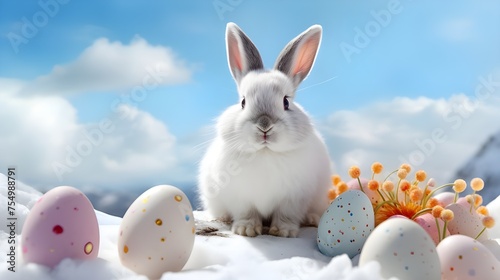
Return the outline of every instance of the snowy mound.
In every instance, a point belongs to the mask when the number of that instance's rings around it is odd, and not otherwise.
[[[357,260],[352,261],[345,255],[332,258],[322,255],[316,245],[316,228],[302,228],[298,238],[283,238],[266,235],[251,238],[234,235],[229,231],[229,225],[216,221],[210,221],[204,212],[194,212],[197,233],[192,254],[182,272],[174,273],[165,273],[162,279],[352,279],[381,279],[379,263],[373,262],[362,267],[356,267]],[[0,228],[0,279],[144,279],[148,279],[131,271],[121,265],[118,256],[117,246],[120,218],[96,211],[100,227],[101,243],[98,260],[85,261],[66,259],[52,270],[40,265],[23,263],[18,244],[16,272],[7,271],[8,232],[4,222]],[[42,194],[30,187],[18,182],[16,197],[17,203],[17,240],[19,241],[21,228],[30,208]],[[0,174],[0,207],[6,210],[6,178]],[[487,206],[496,219],[500,221],[500,197]],[[500,227],[498,225],[490,230],[490,238],[500,238]],[[496,256],[500,259],[500,252],[496,252]]]

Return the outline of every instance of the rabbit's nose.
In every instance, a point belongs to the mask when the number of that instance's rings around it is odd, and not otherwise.
[[[261,115],[257,120],[256,124],[257,128],[263,132],[268,132],[272,127],[272,121],[270,117],[266,115]]]

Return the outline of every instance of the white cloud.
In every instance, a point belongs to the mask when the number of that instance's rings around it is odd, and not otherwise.
[[[162,183],[171,183],[186,178],[179,178],[180,174],[184,175],[195,170],[184,171],[183,155],[178,150],[184,151],[183,145],[178,143],[166,125],[148,113],[126,105],[120,105],[109,116],[98,123],[80,123],[77,118],[75,108],[63,98],[58,96],[21,96],[17,93],[22,88],[24,83],[20,81],[1,79],[0,98],[0,119],[5,120],[0,123],[0,170],[5,170],[10,165],[16,165],[19,172],[19,178],[30,184],[42,188],[49,188],[64,184],[80,187],[102,187],[118,189],[130,187],[140,187],[145,188]],[[191,179],[196,177],[194,172]]]
[[[397,97],[389,101],[369,105],[365,107],[349,111],[340,111],[333,114],[324,122],[320,126],[329,147],[330,155],[335,163],[335,171],[348,180],[347,171],[352,164],[360,165],[364,174],[371,174],[370,167],[374,161],[381,161],[388,170],[397,168],[403,161],[412,163],[415,169],[423,169],[427,171],[428,175],[435,178],[442,184],[451,180],[455,173],[477,150],[482,143],[492,134],[500,130],[500,124],[496,120],[500,119],[500,90],[495,91],[483,96],[467,96],[463,94],[458,94],[448,99],[433,99],[422,97],[414,99]]]
[[[160,85],[176,84],[188,82],[191,78],[192,71],[185,62],[178,58],[170,48],[150,45],[147,41],[140,37],[135,37],[128,46],[118,42],[111,42],[106,38],[99,38],[74,61],[64,65],[56,65],[50,73],[40,77],[27,85],[22,91],[25,95],[40,94],[71,94],[90,91],[104,91],[117,90],[139,86],[152,89]]]
[[[13,80],[3,79],[0,82],[3,86],[0,89],[0,118],[2,121],[0,124],[0,144],[1,156],[0,160],[5,164],[17,165],[35,176],[41,176],[51,171],[47,163],[40,162],[39,160],[59,155],[61,146],[71,141],[71,136],[79,129],[75,123],[76,119],[76,110],[66,100],[56,97],[42,97],[20,98],[16,97],[15,93],[24,86],[22,82]]]
[[[448,19],[441,22],[437,29],[438,34],[446,39],[450,41],[458,42],[467,40],[472,38],[474,31],[474,23],[471,19],[465,18],[455,18],[451,19]]]

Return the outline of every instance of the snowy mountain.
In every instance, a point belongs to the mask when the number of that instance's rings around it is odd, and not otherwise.
[[[483,179],[485,183],[485,188],[480,193],[483,197],[484,205],[493,200],[500,195],[500,131],[490,137],[481,147],[478,151],[462,168],[457,171],[456,176],[452,178],[451,182],[457,178],[462,178],[468,182],[475,177],[479,177]]]
[[[93,205],[96,210],[118,217],[122,217],[128,208],[137,197],[150,187],[146,188],[139,188],[123,190],[95,189],[92,188],[82,189]],[[193,209],[199,209],[200,205],[199,206],[196,190],[195,183],[186,183],[182,184],[171,184],[181,189],[186,195],[190,201]],[[44,193],[49,190],[45,190],[41,192]]]

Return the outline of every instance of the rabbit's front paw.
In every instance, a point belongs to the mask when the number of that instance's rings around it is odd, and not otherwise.
[[[289,221],[279,221],[275,222],[274,219],[269,230],[269,234],[271,235],[283,237],[297,237],[299,230],[299,225],[296,224]]]
[[[318,227],[319,222],[320,218],[320,217],[318,214],[314,213],[308,213],[305,218],[305,219],[302,224],[303,226],[307,226]]]
[[[254,237],[262,234],[262,222],[260,218],[254,217],[253,218],[236,220],[233,222],[232,229],[233,232],[239,235],[251,237]]]

